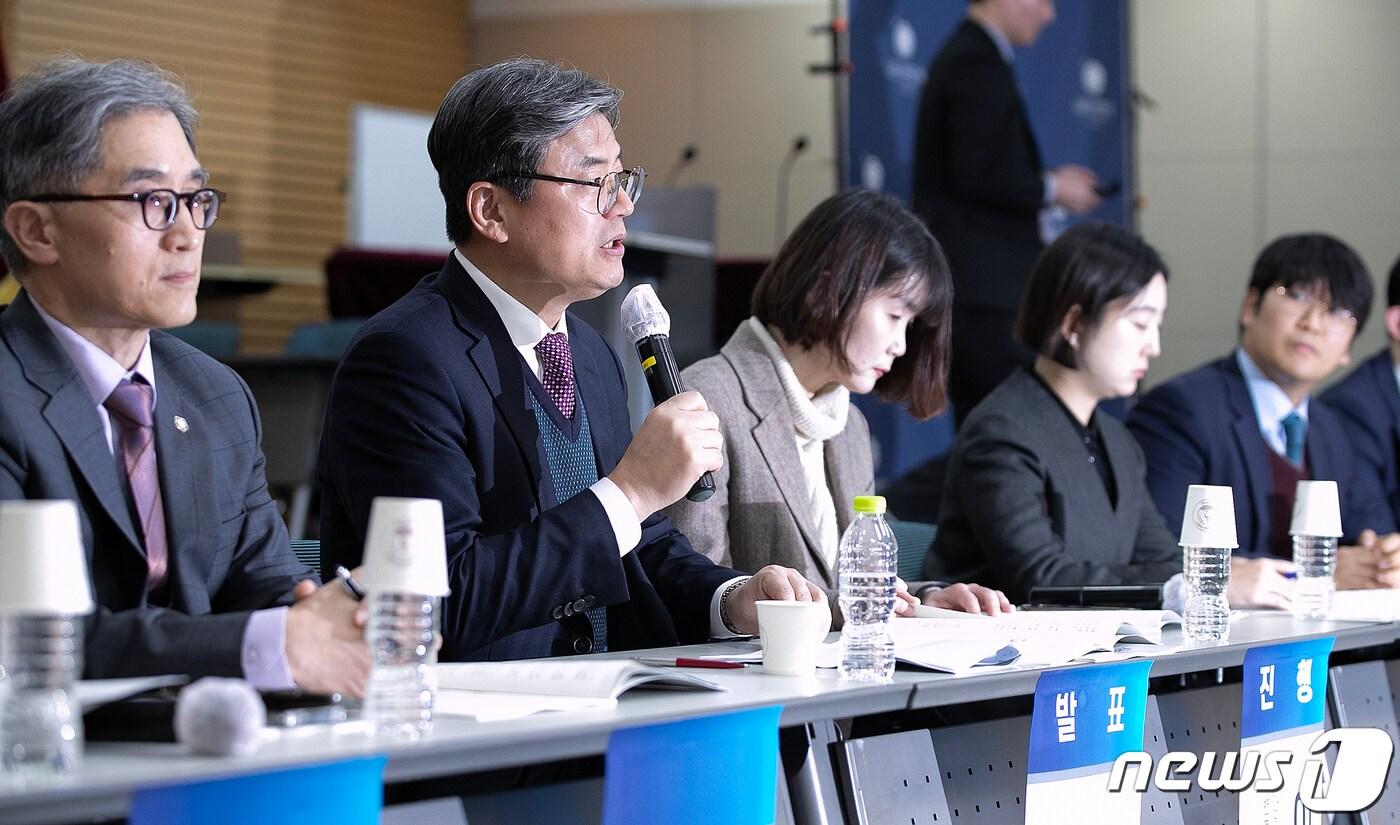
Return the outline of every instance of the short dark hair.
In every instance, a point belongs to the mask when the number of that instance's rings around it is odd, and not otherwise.
[[[1068,229],[1038,256],[1028,277],[1016,324],[1017,339],[1038,353],[1068,368],[1078,369],[1077,355],[1061,331],[1063,320],[1076,306],[1086,327],[1092,327],[1101,321],[1110,304],[1118,299],[1137,295],[1158,273],[1169,279],[1168,269],[1157,251],[1131,231],[1104,222],[1086,222]]]
[[[176,118],[193,152],[198,115],[178,77],[145,60],[121,59],[103,63],[88,62],[72,56],[63,56],[41,63],[17,79],[0,104],[0,215],[15,201],[46,192],[72,192],[89,175],[99,170],[103,162],[103,129],[114,118],[150,111],[168,111]],[[0,225],[0,253],[12,272],[23,274],[28,263],[8,233]]]
[[[857,187],[829,197],[813,209],[793,231],[763,273],[752,295],[751,313],[762,322],[777,328],[784,340],[808,350],[820,344],[830,351],[842,366],[849,367],[844,350],[861,307],[873,293],[895,286],[916,297],[915,314],[906,332],[906,351],[876,386],[876,393],[885,400],[905,404],[914,417],[930,418],[946,408],[950,318],[953,289],[948,264],[940,246],[922,222],[892,197]]]
[[[1400,257],[1397,258],[1390,270],[1387,287],[1387,292],[1388,306],[1395,306],[1400,305]]]
[[[501,177],[507,173],[535,173],[550,144],[596,114],[603,114],[612,126],[617,124],[622,91],[579,70],[531,58],[517,57],[467,73],[450,88],[439,108],[427,141],[428,154],[439,176],[439,186],[445,201],[447,237],[455,244],[465,241],[473,231],[465,200],[468,188],[477,181],[497,181],[521,203],[530,197],[533,180],[519,177]]]
[[[1248,288],[1257,291],[1256,307],[1272,286],[1310,288],[1325,285],[1331,306],[1350,310],[1356,318],[1356,335],[1360,334],[1368,317],[1373,297],[1373,286],[1369,272],[1357,253],[1339,238],[1323,233],[1301,233],[1278,237],[1261,251],[1254,264]]]

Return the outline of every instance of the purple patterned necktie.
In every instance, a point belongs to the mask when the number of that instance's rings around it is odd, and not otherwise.
[[[575,406],[574,389],[574,376],[571,352],[567,337],[564,333],[549,333],[534,346],[541,365],[541,383],[556,407],[565,419],[572,420]]]
[[[123,380],[104,402],[116,430],[140,532],[144,539],[148,569],[147,576],[147,592],[154,591],[166,580],[168,559],[165,526],[154,444],[153,409],[153,389],[147,384]]]

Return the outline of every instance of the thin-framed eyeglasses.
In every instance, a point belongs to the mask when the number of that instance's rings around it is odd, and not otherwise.
[[[189,210],[196,228],[206,231],[216,222],[221,205],[227,198],[227,193],[211,188],[203,188],[190,192],[181,192],[163,188],[131,193],[113,194],[71,194],[53,193],[36,195],[18,199],[42,203],[100,201],[132,202],[141,204],[143,220],[148,228],[157,231],[164,231],[174,225],[178,215],[179,204],[183,200]]]
[[[1351,310],[1340,307],[1334,307],[1322,301],[1306,290],[1295,287],[1287,287],[1279,285],[1272,289],[1274,293],[1284,299],[1284,305],[1292,314],[1303,318],[1315,309],[1319,310],[1324,327],[1330,332],[1339,333],[1356,327],[1357,318]]]
[[[504,173],[494,178],[493,182],[508,178],[522,178],[559,183],[598,187],[597,205],[598,214],[603,215],[611,211],[616,204],[619,193],[625,191],[631,202],[635,204],[640,199],[646,174],[645,168],[637,167],[611,172],[591,180],[576,179],[542,174],[517,171]]]

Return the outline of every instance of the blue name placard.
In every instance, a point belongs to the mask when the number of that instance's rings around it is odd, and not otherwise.
[[[771,707],[619,730],[611,734],[605,759],[603,824],[608,825],[647,822],[675,822],[690,825],[766,825],[775,821],[778,754],[778,724],[782,706]]]
[[[1246,653],[1243,667],[1241,737],[1247,739],[1306,726],[1321,727],[1324,719],[1326,684],[1329,657],[1334,643],[1334,637],[1315,639],[1251,648]]]
[[[378,756],[230,778],[141,789],[133,793],[130,820],[131,825],[243,825],[250,823],[269,825],[378,825],[382,804],[382,776],[386,758]]]
[[[1027,770],[1032,774],[1059,771],[1111,763],[1122,753],[1142,750],[1150,660],[1131,661],[1043,672],[1036,683]]]

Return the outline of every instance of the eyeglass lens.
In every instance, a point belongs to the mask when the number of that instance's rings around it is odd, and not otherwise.
[[[616,204],[620,191],[626,191],[630,201],[635,202],[639,199],[645,175],[644,171],[640,167],[635,169],[612,172],[605,176],[599,191],[598,207],[600,214],[605,214],[612,210]]]
[[[1340,328],[1354,322],[1354,315],[1350,310],[1339,307],[1333,307],[1327,303],[1319,300],[1309,292],[1301,289],[1291,289],[1279,285],[1277,292],[1288,300],[1297,312],[1305,315],[1311,313],[1314,308],[1318,309],[1321,317],[1325,323],[1334,328]]]
[[[217,220],[221,198],[215,190],[201,189],[189,194],[183,194],[167,189],[158,189],[147,193],[143,200],[143,217],[148,227],[155,230],[163,230],[172,226],[177,218],[180,201],[184,200],[187,204],[196,227],[203,229],[209,229]]]

